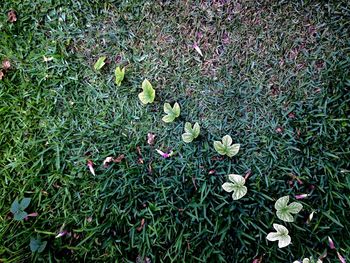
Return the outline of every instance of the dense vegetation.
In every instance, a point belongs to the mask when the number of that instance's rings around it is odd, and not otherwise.
[[[0,184],[0,262],[44,261],[134,262],[250,262],[257,258],[263,262],[289,262],[312,256],[316,258],[327,252],[324,262],[338,262],[337,251],[345,258],[350,258],[350,73],[350,4],[346,1],[161,1],[33,0],[29,1],[7,0],[0,5],[0,61],[10,61],[10,68],[2,71],[4,75],[0,81]],[[278,198],[289,195],[291,200],[303,194],[309,195],[299,201],[304,207],[292,223],[285,223],[276,216],[274,205]],[[236,201],[221,188],[231,173],[246,176],[247,195]],[[273,223],[282,224],[288,228],[292,243],[283,249],[265,239],[273,229]],[[233,142],[241,144],[239,153],[231,158],[219,155],[212,144],[227,134],[231,135]],[[156,91],[155,102],[143,106],[138,97],[143,79],[148,79]],[[16,199],[32,198],[25,210],[30,216],[23,220],[15,220],[11,206]],[[162,122],[164,102],[172,106],[177,101],[181,107],[181,114],[171,123]],[[200,123],[200,135],[190,143],[182,142],[185,122]],[[125,78],[119,86],[115,84],[114,71],[117,66],[125,67]],[[99,71],[94,69],[95,61],[106,55],[106,65]],[[109,156],[120,159],[104,167],[103,162]],[[157,151],[174,151],[170,158],[163,158]],[[155,134],[154,144],[146,142],[148,133]],[[16,20],[7,16],[10,10],[15,11]],[[334,241],[335,249],[329,247],[328,236]],[[95,176],[89,171],[87,163],[94,166]],[[197,44],[203,57],[195,48]]]

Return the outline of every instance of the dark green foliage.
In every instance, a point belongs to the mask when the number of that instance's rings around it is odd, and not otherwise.
[[[263,256],[263,262],[288,262],[312,255],[317,258],[327,247],[327,235],[333,239],[338,250],[346,258],[350,258],[350,167],[350,95],[349,4],[345,1],[316,2],[312,1],[119,1],[7,0],[0,4],[0,60],[10,59],[11,68],[0,82],[0,262],[54,261],[65,262],[133,262],[148,257],[154,262],[250,262],[256,257]],[[278,249],[277,244],[266,240],[267,233],[273,231],[272,222],[283,224],[275,215],[274,203],[282,195],[311,194],[308,198],[300,200],[304,207],[292,223],[286,223],[293,243],[284,249]],[[236,202],[221,187],[229,173],[245,174],[250,169],[252,173],[245,185],[249,192]],[[18,196],[30,197],[33,210],[40,216],[19,222],[12,219],[11,204]],[[242,147],[234,158],[220,157],[213,148],[213,140],[220,140],[227,133]],[[157,96],[152,104],[142,105],[138,98],[142,81],[146,78],[151,82]],[[201,124],[201,135],[188,145],[181,140],[185,121]],[[181,115],[172,123],[161,122],[164,102],[181,104]],[[48,243],[42,253],[30,253],[30,237],[38,234]],[[114,69],[118,66],[125,67],[125,78],[120,87],[115,85]],[[125,160],[105,168],[102,163],[106,157],[125,154]],[[93,67],[98,58],[106,55],[106,64],[98,73]],[[174,150],[174,156],[164,160],[155,149]],[[7,13],[11,8],[17,12],[17,22],[7,23]],[[147,145],[147,132],[156,134],[155,146]],[[325,262],[336,262],[335,250],[329,250]],[[92,176],[87,167],[87,160],[93,160],[96,176]],[[62,227],[71,234],[55,238]],[[203,58],[192,48],[195,41],[203,53]],[[306,221],[311,211],[315,211],[313,220],[307,225]],[[291,175],[297,176],[304,184],[299,184]]]

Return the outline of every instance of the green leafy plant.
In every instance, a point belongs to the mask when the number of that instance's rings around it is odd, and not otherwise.
[[[146,79],[145,79],[142,84],[142,86],[143,92],[139,93],[138,98],[139,96],[140,101],[144,104],[152,103],[154,101],[155,97],[155,91],[152,86],[150,82]]]
[[[30,248],[31,252],[36,253],[34,252],[42,253],[45,248],[47,244],[47,241],[42,241],[40,237],[34,238],[35,237],[31,237],[30,240]]]
[[[233,200],[237,200],[243,197],[247,192],[247,188],[245,185],[245,179],[240,175],[235,174],[231,174],[227,176],[231,182],[225,182],[222,186],[223,189],[227,192],[233,192],[232,196]]]
[[[296,202],[292,202],[292,203],[288,205],[289,200],[289,196],[285,196],[278,199],[275,204],[275,208],[277,211],[276,213],[278,218],[286,222],[293,222],[294,220],[293,215],[291,214],[296,214],[300,212],[303,207],[302,204]]]
[[[197,122],[193,125],[193,129],[192,126],[192,124],[188,122],[187,123],[186,121],[184,129],[186,133],[182,134],[182,138],[185,143],[189,143],[191,142],[199,136],[200,132],[200,127],[198,123]]]
[[[105,64],[106,57],[104,56],[103,56],[99,58],[94,65],[94,69],[96,70],[100,70]]]
[[[23,198],[20,203],[16,197],[16,200],[12,203],[10,211],[14,215],[14,219],[20,221],[24,219],[28,216],[27,212],[23,211],[29,206],[31,199],[32,198]]]
[[[288,246],[291,242],[291,238],[288,234],[289,232],[287,228],[282,225],[277,224],[273,224],[274,229],[278,232],[271,232],[267,235],[266,239],[270,241],[278,241],[278,247],[281,248]]]
[[[167,115],[162,118],[163,121],[167,123],[173,122],[175,119],[175,118],[179,117],[180,113],[180,107],[178,103],[176,102],[172,108],[169,103],[165,103],[164,106],[164,111]]]
[[[125,74],[125,68],[122,68],[122,69],[119,67],[118,66],[115,70],[115,82],[117,86],[121,86],[121,84],[124,78]]]
[[[217,152],[221,155],[227,155],[228,157],[232,157],[236,155],[239,151],[240,147],[240,144],[232,144],[232,139],[230,135],[226,135],[222,138],[222,142],[218,141],[214,141],[214,147]]]

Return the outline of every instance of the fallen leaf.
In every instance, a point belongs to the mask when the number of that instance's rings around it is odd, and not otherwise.
[[[142,156],[140,155],[142,155],[141,150],[142,149],[138,146],[136,147],[138,155]]]
[[[126,155],[122,154],[120,155],[112,161],[116,162],[114,163],[119,163],[126,157],[124,156]]]
[[[91,160],[88,160],[87,163],[87,165],[92,175],[93,174],[95,177],[95,171],[93,167],[94,164],[93,163]]]
[[[137,228],[137,231],[140,232],[142,230],[145,223],[145,219],[143,218],[141,219],[141,223],[140,227]]]
[[[151,174],[153,173],[152,168],[152,163],[151,161],[148,165],[148,173]]]
[[[148,133],[147,138],[147,142],[149,145],[153,145],[154,143],[154,142],[156,135],[151,133]]]
[[[193,46],[193,47],[199,55],[203,57],[203,55],[201,50],[197,44],[195,43]]]
[[[197,191],[196,178],[194,177],[192,177],[192,181],[195,189],[195,191]]]
[[[10,61],[6,59],[6,61],[5,59],[2,63],[2,66],[4,70],[8,70],[11,66]]]
[[[10,10],[8,13],[8,21],[11,23],[13,23],[17,21],[17,19],[16,12],[14,10]]]

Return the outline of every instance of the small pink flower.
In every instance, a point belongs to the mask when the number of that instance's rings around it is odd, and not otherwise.
[[[36,212],[32,213],[31,213],[26,216],[28,217],[25,217],[26,222],[28,219],[29,221],[29,217],[34,217],[38,216],[38,213]]]
[[[68,232],[67,230],[64,230],[60,232],[55,236],[55,238],[59,238],[66,235]]]
[[[328,236],[329,247],[332,249],[336,249],[334,243],[332,239]]]
[[[337,255],[341,263],[346,263],[346,261],[344,257],[338,252],[337,251]]]
[[[93,167],[94,163],[93,164],[92,160],[88,160],[87,163],[87,165],[92,175],[93,174],[95,177],[95,171]]]
[[[155,150],[162,156],[162,157],[166,159],[167,158],[171,157],[173,155],[173,151],[168,152],[170,153],[165,153],[162,151],[158,149]]]
[[[299,199],[303,199],[309,196],[308,194],[299,194],[301,195],[296,195],[295,198],[299,200]]]

